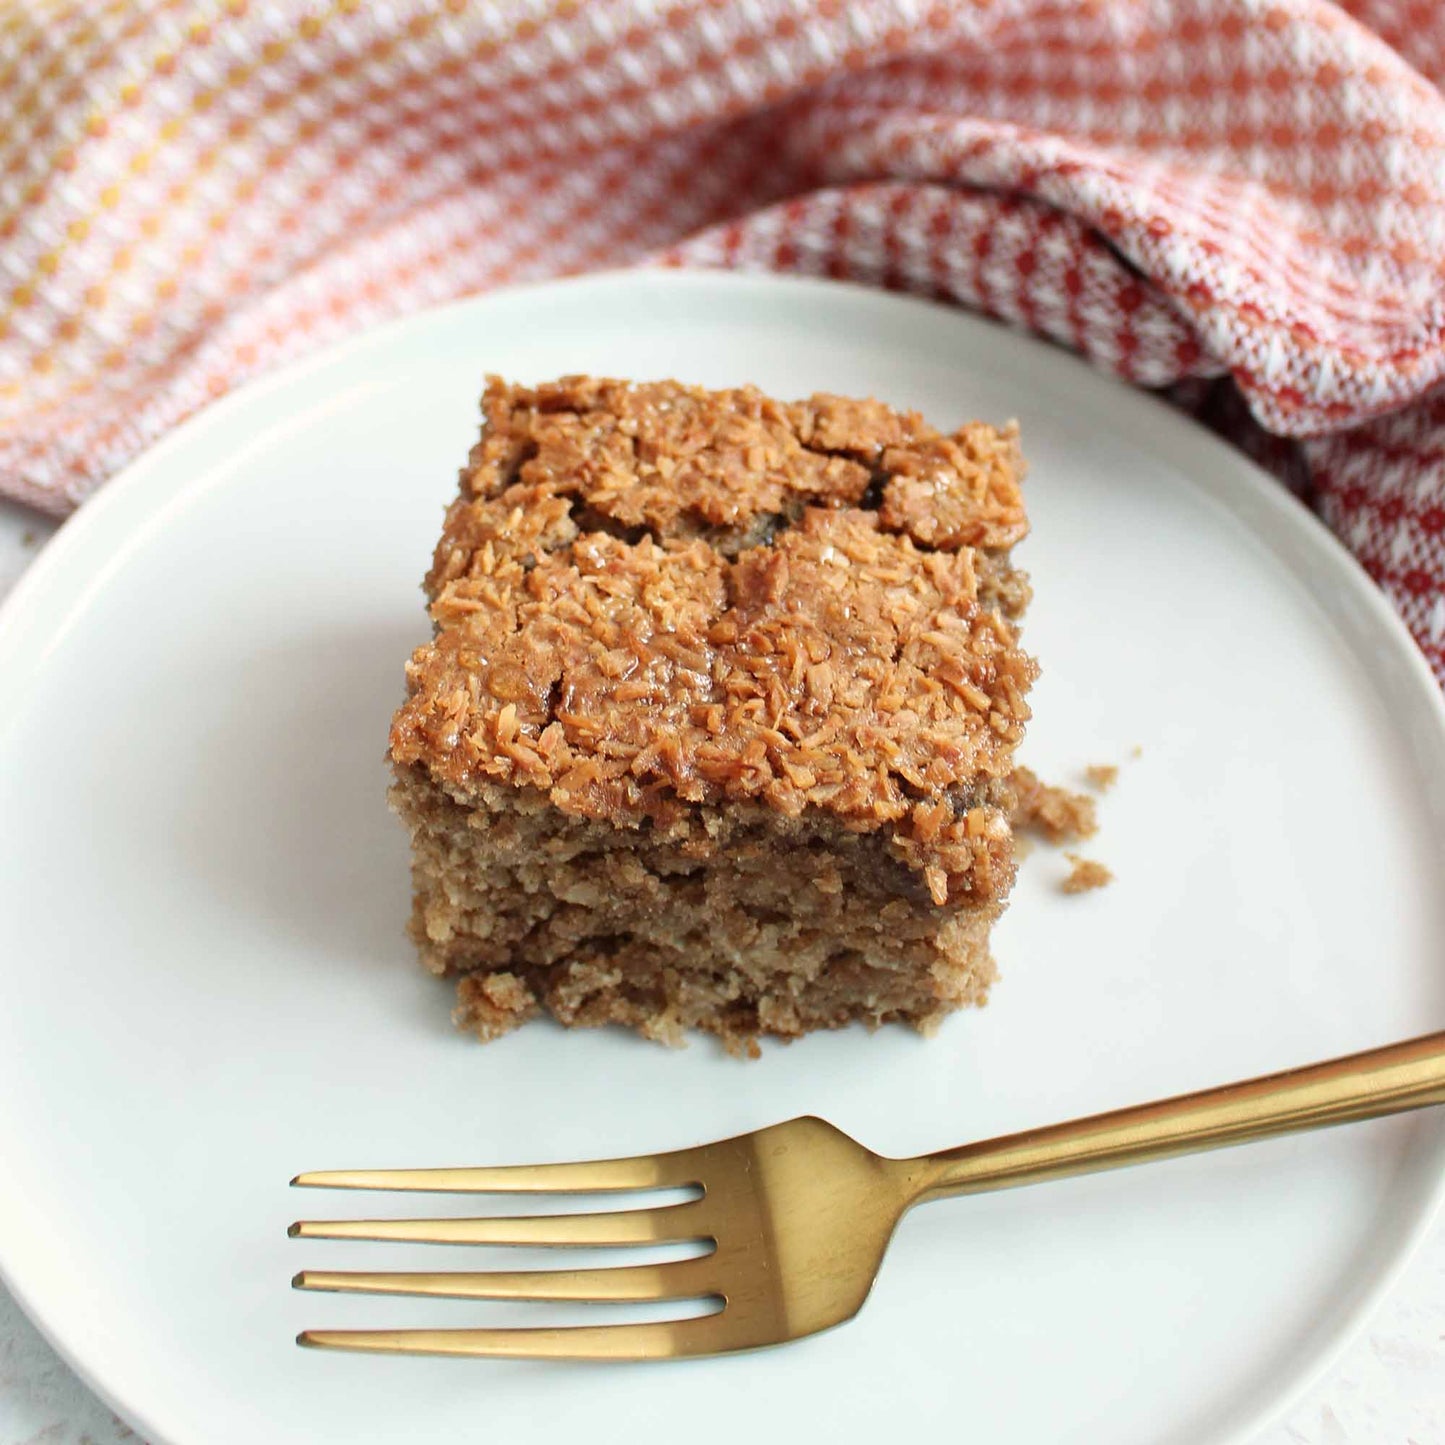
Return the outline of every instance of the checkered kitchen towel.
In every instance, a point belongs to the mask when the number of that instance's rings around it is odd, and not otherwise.
[[[827,274],[951,298],[1054,338],[1140,385],[1169,388],[1295,481],[1386,590],[1445,681],[1445,160],[1445,4],[1427,0],[949,0],[580,0],[208,0],[10,0],[0,25],[0,492],[61,514],[177,421],[254,374],[381,319],[505,282],[641,261]]]

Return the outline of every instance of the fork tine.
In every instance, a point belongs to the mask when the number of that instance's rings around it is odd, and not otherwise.
[[[581,1270],[502,1271],[419,1273],[414,1272],[302,1271],[293,1278],[293,1286],[302,1290],[498,1300],[552,1300],[602,1302],[636,1302],[703,1297],[716,1292],[717,1280],[709,1255],[697,1259],[666,1263]]]
[[[680,1186],[700,1183],[697,1150],[683,1150],[665,1154],[582,1162],[488,1167],[311,1171],[297,1175],[290,1183],[298,1187],[461,1193],[534,1193],[567,1192],[598,1193]]]
[[[592,1360],[638,1360],[714,1354],[746,1346],[721,1324],[725,1311],[703,1318],[632,1325],[602,1325],[549,1328],[413,1330],[306,1330],[296,1337],[299,1345],[316,1348],[403,1354]]]
[[[696,1201],[658,1208],[564,1215],[467,1218],[299,1221],[289,1226],[290,1237],[449,1244],[572,1246],[617,1246],[710,1239],[712,1235],[700,1227]]]

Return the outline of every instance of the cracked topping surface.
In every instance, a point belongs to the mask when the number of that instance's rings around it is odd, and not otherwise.
[[[496,781],[545,790],[562,811],[619,822],[666,821],[687,805],[753,800],[790,814],[821,807],[856,829],[887,828],[898,855],[921,872],[935,903],[999,896],[1011,876],[1007,823],[988,787],[1010,773],[1036,665],[1020,648],[1012,620],[1027,590],[1005,553],[1026,531],[1016,434],[975,423],[950,436],[879,403],[825,396],[783,405],[750,388],[712,392],[680,385],[569,378],[532,389],[488,382],[484,423],[425,582],[436,636],[408,664],[409,695],[393,722],[390,753],[397,767],[422,766],[456,798]]]

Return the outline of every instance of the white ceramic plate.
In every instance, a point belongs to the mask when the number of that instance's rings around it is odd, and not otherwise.
[[[1431,679],[1382,599],[1315,521],[1241,457],[1170,411],[1046,347],[947,309],[826,283],[634,273],[496,295],[383,330],[214,406],[128,471],[61,533],[0,614],[0,1256],[5,1279],[72,1363],[155,1445],[487,1440],[732,1441],[743,1434],[850,1441],[954,1435],[980,1441],[1160,1445],[1244,1439],[1324,1364],[1420,1236],[1441,1190],[1445,1118],[1420,1116],[915,1212],[902,1226],[869,1306],[847,1327],[779,1351],[651,1368],[372,1359],[297,1351],[303,1325],[537,1320],[522,1307],[296,1295],[287,1282],[299,1266],[421,1267],[416,1249],[288,1242],[288,1220],[356,1197],[295,1196],[285,1182],[300,1168],[553,1159],[672,1147],[816,1111],[883,1151],[918,1151],[1304,1062],[1445,1025],[1445,711]],[[476,394],[488,369],[528,378],[578,370],[879,394],[950,423],[972,416],[1024,419],[1036,597],[1027,635],[1044,664],[1026,757],[1058,781],[1095,762],[1122,764],[1094,852],[1118,872],[1111,889],[1068,900],[1057,854],[1032,856],[996,942],[1003,975],[988,1009],[955,1017],[932,1042],[900,1030],[815,1037],[740,1065],[706,1042],[673,1053],[614,1032],[567,1035],[544,1023],[483,1049],[449,1027],[450,989],[418,971],[401,932],[408,899],[404,833],[384,808],[383,740],[408,649],[426,633],[417,584],[476,422]]]

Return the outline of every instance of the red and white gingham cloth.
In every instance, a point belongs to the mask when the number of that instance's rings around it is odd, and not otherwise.
[[[955,299],[1056,339],[1143,386],[1166,387],[1296,482],[1389,594],[1445,681],[1445,140],[1445,4],[1416,0],[1295,0],[742,0],[726,5],[667,0],[391,0],[240,0],[185,3],[21,0],[0,11],[0,492],[61,514],[177,421],[253,374],[381,319],[496,284],[642,260],[827,274]]]

